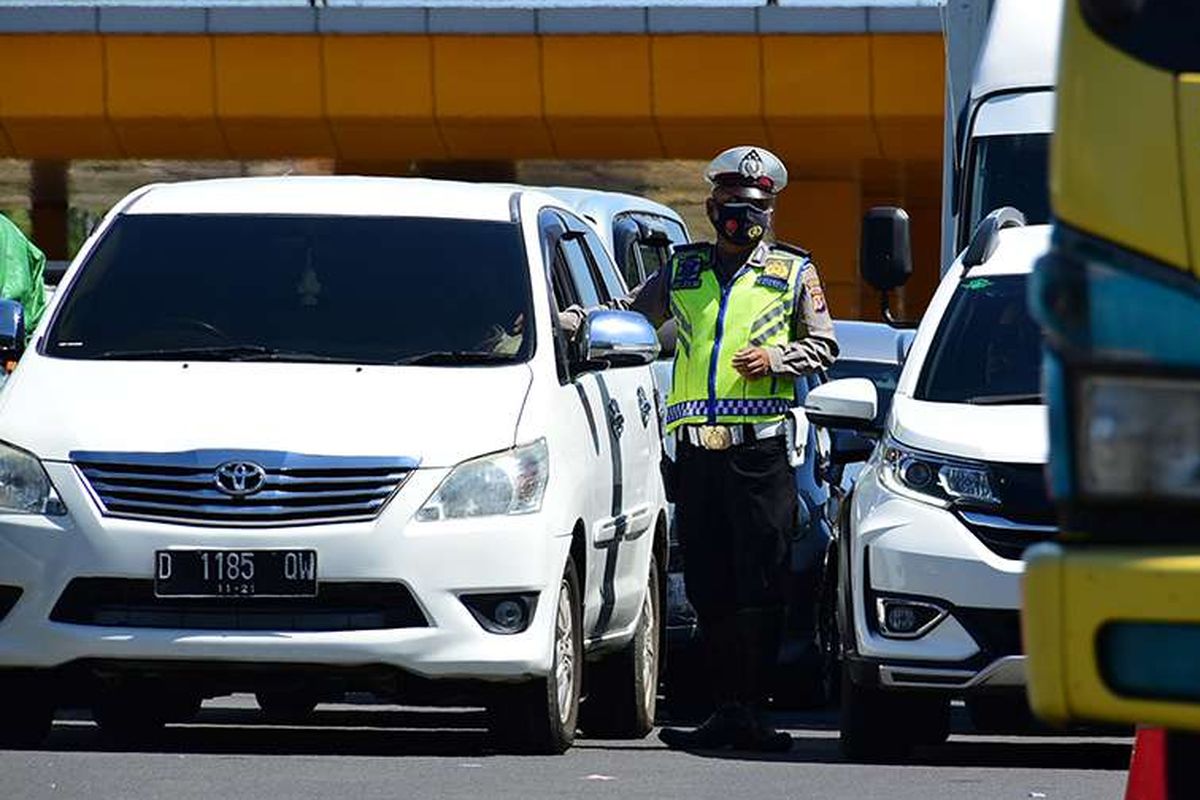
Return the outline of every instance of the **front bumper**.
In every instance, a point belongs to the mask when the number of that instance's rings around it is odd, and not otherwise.
[[[1024,666],[1019,627],[1020,589],[1023,562],[1000,556],[980,540],[952,512],[891,494],[877,484],[872,473],[865,473],[856,492],[851,545],[854,649],[864,680],[886,686],[964,691],[1025,686]],[[879,630],[875,599],[882,595],[934,603],[947,611],[943,619],[918,638],[901,639],[884,636]]]
[[[528,628],[515,636],[487,633],[463,603],[461,596],[502,592],[555,595],[570,544],[569,537],[554,536],[541,515],[429,523],[412,522],[415,511],[445,475],[443,470],[419,470],[377,519],[366,522],[246,529],[201,527],[102,517],[73,465],[51,462],[46,469],[71,513],[62,519],[0,514],[0,584],[21,589],[20,598],[0,622],[0,668],[54,668],[88,660],[247,663],[341,667],[383,665],[425,678],[509,681],[548,674],[552,654],[554,602],[539,602]],[[360,630],[246,629],[214,627],[211,619],[199,628],[58,623],[50,619],[66,588],[74,579],[93,578],[143,583],[152,578],[154,551],[174,547],[250,549],[273,548],[312,548],[318,551],[318,583],[331,591],[353,585],[387,584],[404,586],[426,622],[425,626]]]

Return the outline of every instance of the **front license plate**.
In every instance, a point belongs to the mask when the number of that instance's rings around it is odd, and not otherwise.
[[[311,597],[317,595],[317,554],[315,550],[192,550],[159,550],[155,556],[155,595],[162,597]]]

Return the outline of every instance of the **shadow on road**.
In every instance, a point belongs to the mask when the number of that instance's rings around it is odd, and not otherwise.
[[[150,742],[132,744],[109,741],[85,713],[61,715],[44,750],[75,751],[261,755],[422,756],[483,757],[497,753],[481,711],[412,710],[366,706],[316,711],[303,725],[280,725],[269,720],[254,708],[207,708],[190,724],[169,726]],[[922,766],[1118,770],[1128,769],[1130,746],[1126,740],[1059,736],[1013,737],[984,737],[975,735],[963,721],[956,719],[953,737],[945,745],[919,748],[904,764]],[[766,755],[728,752],[704,752],[681,756],[726,760],[816,764],[844,763],[838,749],[836,713],[777,714],[777,723],[794,734],[795,744],[790,753]],[[659,751],[661,747],[653,736],[645,740],[628,742],[576,739],[576,753],[615,751]]]

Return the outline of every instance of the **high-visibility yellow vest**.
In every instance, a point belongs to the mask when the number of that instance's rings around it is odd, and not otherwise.
[[[731,424],[768,422],[782,419],[794,402],[794,383],[789,377],[768,375],[751,381],[744,378],[731,366],[734,354],[743,347],[783,345],[791,339],[797,294],[801,289],[801,275],[809,262],[801,255],[773,247],[760,265],[746,264],[724,288],[713,270],[714,248],[708,243],[678,247],[671,261],[671,311],[677,323],[677,344],[671,390],[668,397],[667,432],[685,424]]]

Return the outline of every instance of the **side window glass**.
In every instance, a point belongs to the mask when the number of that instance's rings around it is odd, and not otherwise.
[[[590,229],[585,232],[586,243],[598,271],[606,299],[619,298],[624,297],[626,290],[624,281],[599,237]]]
[[[558,252],[564,263],[573,285],[578,303],[585,308],[595,307],[601,305],[601,298],[591,274],[591,268],[584,250],[582,241],[577,236],[560,240],[558,247]]]
[[[660,270],[665,264],[669,258],[666,246],[639,243],[641,259],[648,276]]]

